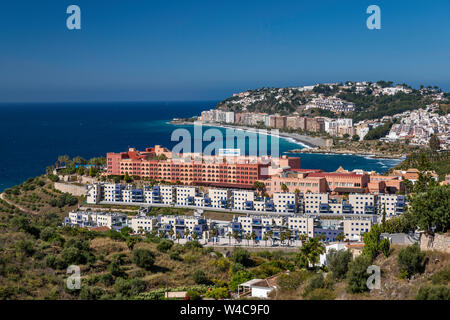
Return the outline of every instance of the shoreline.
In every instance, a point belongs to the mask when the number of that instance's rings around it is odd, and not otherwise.
[[[397,160],[401,161],[404,160],[405,155],[399,155],[391,156],[384,154],[373,152],[358,152],[351,150],[324,150],[319,148],[325,146],[325,140],[322,138],[311,137],[295,133],[279,132],[279,137],[297,144],[301,145],[304,149],[293,149],[284,152],[287,153],[303,153],[308,154],[343,155],[351,155],[364,157],[368,157],[374,159]],[[214,127],[228,129],[232,129],[258,133],[258,129],[250,127],[207,123],[202,123],[202,126]],[[194,125],[194,122],[182,121],[169,121],[168,123],[172,125]],[[260,134],[266,134],[271,136],[275,136],[269,132]]]
[[[310,150],[318,147],[325,146],[325,141],[321,138],[315,138],[298,134],[299,133],[291,133],[279,132],[278,136],[286,140],[289,140],[294,143],[300,145],[306,149]],[[215,127],[219,128],[239,130],[244,131],[262,134],[265,134],[271,136],[276,136],[278,135],[271,134],[269,130],[267,133],[259,132],[257,128],[242,126],[238,126],[218,124],[206,123],[202,123],[202,126]],[[172,125],[194,125],[194,122],[179,122],[169,121],[168,123]]]
[[[405,155],[401,156],[399,155],[391,156],[384,154],[377,153],[371,152],[358,152],[350,150],[321,150],[317,149],[311,150],[298,149],[294,150],[290,150],[286,152],[289,153],[306,153],[313,154],[346,155],[352,155],[364,157],[368,157],[374,159],[397,160],[401,161],[404,160]]]

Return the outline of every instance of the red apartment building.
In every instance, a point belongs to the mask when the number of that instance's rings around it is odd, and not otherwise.
[[[189,156],[188,162],[185,157],[183,161],[172,159],[171,151],[156,145],[155,148],[148,148],[143,151],[138,151],[131,147],[128,152],[114,153],[107,153],[107,175],[123,175],[127,173],[131,176],[137,176],[173,182],[179,182],[187,185],[192,184],[241,188],[252,188],[255,181],[266,180],[269,176],[269,169],[270,163],[262,162],[260,158],[252,159],[246,157],[240,158],[238,162],[228,163],[226,161],[213,163],[195,160]],[[284,166],[288,165],[294,169],[300,167],[300,158],[294,158],[284,157],[279,160],[279,166]],[[163,153],[167,159],[160,159]]]

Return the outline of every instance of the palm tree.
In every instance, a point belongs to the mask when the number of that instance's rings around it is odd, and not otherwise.
[[[251,238],[253,241],[253,245],[255,246],[256,239],[257,237],[255,233],[256,232],[252,232],[251,234]]]
[[[217,230],[216,228],[212,228],[210,231],[210,235],[213,239],[213,245],[214,247],[215,237],[217,234]]]
[[[228,232],[227,235],[229,239],[229,245],[231,245],[231,237],[233,236],[231,232]]]
[[[196,241],[198,238],[198,234],[195,232],[192,233],[192,238]]]
[[[237,242],[237,241],[240,237],[240,235],[238,231],[236,230],[233,231],[233,236],[236,242]]]
[[[282,192],[288,192],[289,189],[288,189],[287,185],[283,183],[281,186],[281,187]]]
[[[245,235],[245,239],[247,240],[247,244],[249,247],[249,242],[251,239],[251,235],[252,234],[248,233]]]
[[[159,236],[160,238],[164,238],[165,236],[165,232],[161,230],[160,232],[159,230]]]
[[[288,241],[288,246],[290,245],[291,237],[292,234],[290,230],[287,230],[286,233],[286,237]]]
[[[173,234],[174,236],[174,231],[172,228],[169,232],[170,237],[172,238]]]
[[[269,238],[268,233],[265,233],[263,237],[263,240],[265,241],[265,245],[267,248],[267,241]]]
[[[181,233],[179,232],[176,233],[176,238],[179,245],[179,241],[181,237]]]
[[[285,232],[281,232],[280,237],[280,241],[282,245],[283,245],[283,244],[286,239],[286,234]]]
[[[271,231],[268,231],[267,236],[268,234],[268,238],[269,236],[272,242],[272,247],[274,244],[273,230],[269,230]]]
[[[190,232],[188,228],[187,227],[184,231],[184,235],[186,239],[190,234]]]
[[[319,262],[319,258],[321,254],[325,253],[325,248],[323,244],[321,243],[317,237],[313,238],[309,238],[300,248],[300,256],[304,261],[308,263],[308,266],[311,265],[314,267]]]

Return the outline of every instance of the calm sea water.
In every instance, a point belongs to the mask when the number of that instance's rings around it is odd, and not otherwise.
[[[47,166],[55,163],[59,155],[67,154],[71,157],[81,156],[87,159],[92,157],[105,156],[107,152],[117,152],[124,151],[129,147],[140,149],[158,144],[171,148],[179,142],[170,140],[174,129],[186,129],[193,134],[193,126],[174,126],[166,123],[174,117],[190,117],[198,114],[203,110],[212,108],[218,101],[206,101],[202,102],[134,103],[64,103],[42,104],[5,104],[0,106],[0,191],[11,186],[19,184],[28,178],[42,174]],[[305,154],[300,154],[302,168],[318,168],[328,171],[334,171],[340,166],[350,170],[357,168],[384,172],[399,162],[395,160],[386,160],[372,159],[358,156]],[[302,147],[291,141],[281,139],[279,146],[280,152]],[[225,133],[225,129],[219,128],[220,132]],[[204,146],[210,143],[205,141]]]

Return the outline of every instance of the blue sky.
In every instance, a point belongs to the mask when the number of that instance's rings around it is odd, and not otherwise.
[[[366,1],[362,0],[332,1],[244,1],[199,1],[141,0],[125,1],[75,0],[33,1],[15,0],[2,3],[0,10],[0,102],[27,101],[88,101],[219,100],[239,91],[266,86],[277,87],[349,80],[391,80],[414,85],[437,85],[450,92],[450,0],[421,1],[413,0]],[[71,31],[66,28],[66,7],[72,4],[80,5],[82,15],[82,30]],[[380,5],[383,25],[381,30],[368,30],[366,26],[366,8],[372,4]]]

